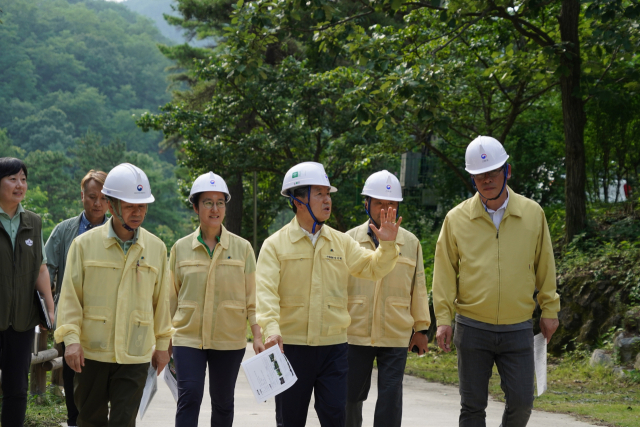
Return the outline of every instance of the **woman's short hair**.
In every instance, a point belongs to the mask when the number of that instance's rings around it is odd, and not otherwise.
[[[91,180],[95,180],[96,181],[102,185],[104,185],[107,175],[105,172],[101,171],[96,171],[92,169],[84,176],[81,182],[81,189],[84,193],[85,189],[86,191],[85,184]]]
[[[22,170],[28,179],[28,172],[27,168],[25,164],[22,160],[16,158],[8,157],[0,157],[0,179],[1,179],[7,176],[14,175],[18,173]]]

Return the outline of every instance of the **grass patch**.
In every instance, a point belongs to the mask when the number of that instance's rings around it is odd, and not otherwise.
[[[56,395],[53,390],[58,387],[48,383],[47,392],[40,396],[29,396],[24,427],[59,427],[61,423],[66,421],[67,418],[65,401],[63,395]]]
[[[587,354],[583,352],[574,352],[560,358],[549,358],[548,373],[548,390],[540,397],[534,399],[534,409],[552,412],[566,413],[586,418],[588,422],[597,422],[608,426],[631,427],[640,427],[640,372],[634,370],[624,378],[619,378],[613,375],[611,370],[603,367],[593,368],[589,367]],[[455,350],[448,354],[441,351],[435,345],[429,345],[430,351],[423,359],[412,353],[408,357],[405,373],[427,379],[429,381],[452,385],[458,385],[457,364]],[[492,396],[499,401],[504,401],[504,394],[500,387],[500,377],[494,366],[494,373],[490,381],[489,390]]]

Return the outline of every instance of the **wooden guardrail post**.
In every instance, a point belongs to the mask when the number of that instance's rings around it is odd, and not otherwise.
[[[48,333],[43,331],[34,342],[37,347],[34,351],[38,353],[37,356],[32,356],[30,372],[30,393],[33,395],[42,395],[46,390],[46,372],[42,366],[42,362],[49,360],[47,357],[52,357],[47,353],[52,353],[47,348],[48,342],[47,344]],[[55,349],[51,349],[56,354],[52,356],[57,357],[57,352]],[[34,358],[36,361],[34,364]]]
[[[63,370],[61,365],[59,369],[54,368],[51,373],[51,383],[58,386],[62,386],[64,385],[63,374]],[[63,347],[62,343],[57,343],[59,344],[56,344],[55,348],[58,352],[58,356],[64,356],[63,351]]]

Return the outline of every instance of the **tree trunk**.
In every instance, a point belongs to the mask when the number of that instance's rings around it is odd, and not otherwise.
[[[227,205],[225,221],[225,225],[228,231],[241,236],[242,227],[243,207],[243,186],[242,173],[236,173],[232,178],[227,181],[231,198],[230,202]]]
[[[580,17],[580,0],[563,0],[561,14],[559,18],[561,39],[566,48],[566,52],[560,56],[561,65],[567,68],[560,78],[565,141],[566,182],[565,187],[566,221],[565,228],[567,243],[571,242],[574,236],[582,232],[586,223],[586,198],[585,187],[586,183],[584,133],[586,118],[580,84],[581,80],[581,73],[580,42],[578,32],[578,28]]]

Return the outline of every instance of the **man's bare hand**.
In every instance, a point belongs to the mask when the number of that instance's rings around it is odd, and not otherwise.
[[[77,343],[66,346],[65,351],[64,357],[66,362],[72,370],[80,374],[82,369],[85,365],[84,353],[81,344]]]
[[[415,332],[412,337],[409,346],[408,351],[411,352],[413,347],[416,346],[418,347],[418,355],[421,356],[425,354],[429,351],[428,348],[428,337],[420,332]]]
[[[546,339],[548,344],[559,325],[558,319],[542,318],[540,320],[540,328],[543,335]]]
[[[451,351],[451,343],[453,332],[451,325],[441,325],[437,327],[436,339],[439,347],[447,353]]]
[[[282,353],[284,353],[282,336],[278,335],[273,335],[269,336],[264,345],[265,345],[265,349],[267,349],[277,344],[279,347]]]
[[[151,363],[153,367],[157,369],[157,375],[159,376],[165,366],[169,363],[170,359],[169,352],[167,351],[162,351],[154,350],[152,357]]]
[[[389,206],[388,210],[381,209],[380,214],[380,228],[378,228],[372,223],[369,225],[371,229],[377,237],[379,241],[395,241],[400,225],[402,221],[402,217],[398,218],[398,222],[394,222],[396,217],[396,210]]]

